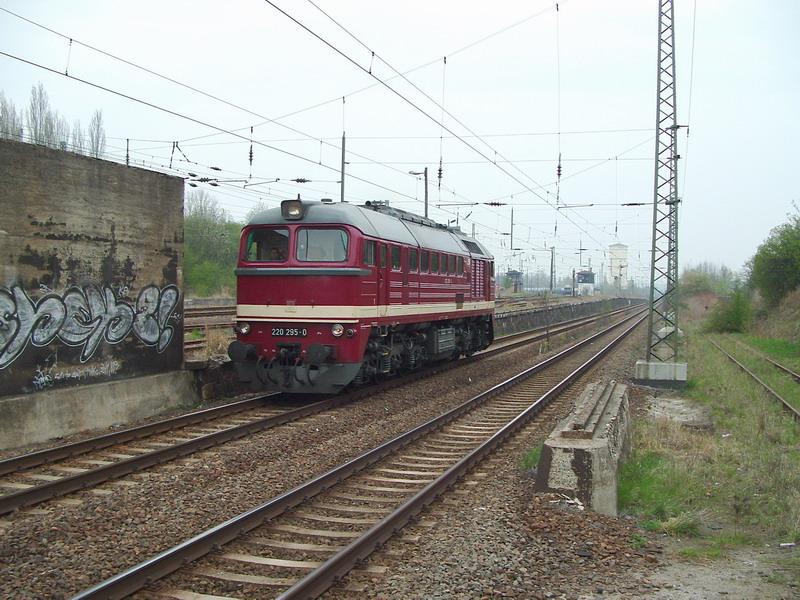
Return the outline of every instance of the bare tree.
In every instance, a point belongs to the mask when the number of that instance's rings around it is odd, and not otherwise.
[[[32,87],[26,119],[31,142],[44,145],[54,145],[55,139],[55,119],[50,108],[48,95],[41,82],[36,86]]]
[[[245,223],[250,222],[255,216],[264,211],[270,208],[265,201],[259,200],[247,213],[245,216]]]
[[[75,120],[72,130],[71,139],[72,146],[72,150],[77,153],[84,154],[85,152],[85,147],[84,134],[79,120]]]
[[[12,102],[5,99],[4,95],[0,91],[0,137],[8,137],[21,140],[23,119],[26,123],[30,142],[55,148],[70,149],[79,153],[87,153],[98,158],[102,156],[105,150],[106,140],[101,110],[96,110],[92,116],[88,131],[82,129],[80,121],[76,120],[71,128],[66,118],[57,111],[51,108],[48,95],[41,82],[32,88],[27,111],[17,112]]]
[[[190,216],[216,223],[225,223],[229,221],[229,216],[225,210],[214,196],[203,189],[188,191],[185,196],[184,211],[186,217]]]
[[[54,137],[53,141],[55,146],[64,150],[68,149],[70,138],[70,127],[65,117],[57,113],[53,113],[54,129]]]
[[[23,117],[18,113],[14,104],[11,100],[7,100],[0,90],[0,138],[12,139],[21,141],[22,137]]]
[[[106,142],[106,137],[103,126],[102,119],[102,110],[95,110],[90,121],[88,133],[89,139],[89,151],[90,155],[99,158],[104,153]]]

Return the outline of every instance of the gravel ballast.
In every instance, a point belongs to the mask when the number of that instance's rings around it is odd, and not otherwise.
[[[558,496],[533,494],[533,474],[522,471],[521,462],[524,452],[541,444],[556,424],[571,409],[569,401],[557,401],[542,413],[542,418],[526,427],[461,485],[432,505],[420,518],[435,521],[434,527],[412,527],[408,533],[421,535],[417,544],[391,540],[385,547],[391,554],[377,553],[372,560],[390,567],[385,576],[364,583],[354,576],[324,596],[330,598],[349,598],[353,595],[342,586],[364,584],[363,598],[591,598],[614,594],[632,598],[652,593],[659,588],[650,578],[653,567],[660,561],[661,549],[629,520],[609,517],[578,509]],[[628,380],[644,337],[640,331],[613,352],[611,358],[585,376],[584,382],[602,379]]]
[[[27,598],[66,598],[222,521],[236,515],[415,426],[508,377],[538,358],[530,349],[519,349],[406,386],[301,422],[262,433],[104,485],[99,488],[25,510],[0,521],[0,564],[3,570],[0,597]]]

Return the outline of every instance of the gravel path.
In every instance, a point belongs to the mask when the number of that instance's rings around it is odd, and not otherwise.
[[[228,518],[238,514],[434,416],[506,378],[537,358],[530,350],[522,349],[364,400],[355,405],[240,440],[85,492],[20,512],[0,521],[0,565],[3,575],[0,585],[0,598],[66,598]]]

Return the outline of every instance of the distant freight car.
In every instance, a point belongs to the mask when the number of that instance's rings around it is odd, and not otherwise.
[[[256,388],[305,393],[337,393],[350,384],[356,385],[416,369],[427,363],[453,359],[484,349],[493,341],[494,259],[482,244],[457,229],[444,227],[430,220],[383,204],[368,202],[362,206],[341,203],[302,201],[299,197],[256,215],[242,230],[237,275],[236,339],[228,349],[240,379]]]

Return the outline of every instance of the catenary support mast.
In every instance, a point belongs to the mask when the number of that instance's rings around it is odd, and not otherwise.
[[[654,193],[650,291],[650,311],[648,319],[648,333],[645,361],[671,362],[676,360],[678,331],[676,289],[678,278],[678,221],[677,162],[679,158],[677,144],[675,54],[672,0],[659,0],[658,79]]]

